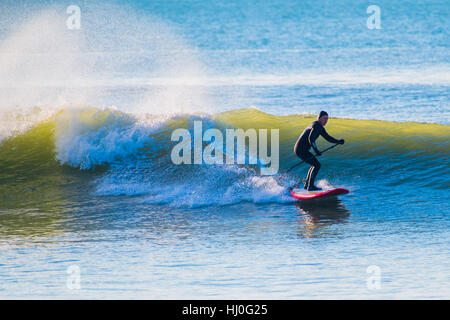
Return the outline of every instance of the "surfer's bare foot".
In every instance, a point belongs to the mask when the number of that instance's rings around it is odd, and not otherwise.
[[[318,187],[317,187],[313,185],[311,186],[310,186],[306,189],[309,191],[318,191],[323,189]]]

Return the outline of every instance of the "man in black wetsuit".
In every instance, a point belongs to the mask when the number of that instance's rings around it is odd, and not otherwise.
[[[335,143],[344,144],[344,139],[338,140],[328,135],[324,127],[328,120],[328,115],[326,111],[321,111],[316,121],[312,122],[303,132],[295,144],[294,151],[296,155],[307,163],[311,165],[306,178],[304,188],[309,191],[321,190],[321,188],[316,187],[314,184],[316,177],[321,165],[315,156],[309,151],[312,146],[317,156],[322,155],[316,146],[315,141],[320,135],[326,139],[329,143]]]

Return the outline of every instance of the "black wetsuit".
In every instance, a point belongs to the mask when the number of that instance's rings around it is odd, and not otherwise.
[[[307,188],[310,186],[314,186],[315,179],[320,168],[321,164],[313,154],[309,151],[311,147],[315,150],[316,154],[321,152],[317,148],[315,141],[320,135],[324,138],[331,143],[338,143],[339,141],[329,135],[319,121],[314,121],[305,129],[297,141],[294,147],[294,151],[296,155],[307,163],[311,165],[306,179],[305,188]]]

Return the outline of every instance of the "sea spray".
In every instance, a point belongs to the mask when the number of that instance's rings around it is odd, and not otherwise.
[[[203,78],[206,69],[197,58],[195,50],[184,40],[168,22],[148,13],[130,10],[129,6],[111,4],[105,1],[82,6],[80,13],[83,22],[81,28],[68,28],[66,22],[69,17],[64,6],[42,7],[38,4],[24,8],[18,2],[9,9],[17,14],[17,19],[7,28],[3,28],[0,37],[0,140],[22,133],[36,123],[61,111],[91,105],[107,107],[113,104],[123,111],[156,114],[163,116],[209,110],[214,103],[203,86],[191,86],[190,80]],[[136,79],[147,79],[142,82],[139,91],[135,87]],[[41,111],[40,116],[32,117],[37,107]],[[163,79],[155,85],[149,79]],[[28,115],[28,121],[24,122],[22,114]],[[62,162],[67,162],[67,157],[61,155]],[[90,160],[86,160],[86,167],[90,167]]]

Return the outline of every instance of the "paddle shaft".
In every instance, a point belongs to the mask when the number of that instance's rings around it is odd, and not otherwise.
[[[303,163],[311,159],[313,159],[314,155],[313,156],[298,163],[293,166],[286,171],[286,173]],[[338,145],[340,144],[338,143],[335,144],[328,148],[322,151],[319,152],[322,153],[322,154],[327,151],[337,146]]]

